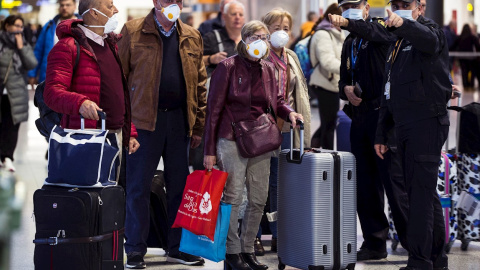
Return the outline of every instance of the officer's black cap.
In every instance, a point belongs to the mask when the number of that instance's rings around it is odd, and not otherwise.
[[[366,0],[338,0],[339,7],[340,6],[341,6],[345,4],[350,4],[350,3],[354,4],[358,4],[363,2]]]

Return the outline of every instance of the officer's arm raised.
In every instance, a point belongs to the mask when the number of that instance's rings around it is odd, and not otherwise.
[[[404,21],[399,25],[392,22],[392,18],[399,17],[395,14],[388,10],[387,10],[389,17],[387,21],[388,29],[394,34],[407,40],[412,44],[414,48],[422,52],[429,54],[435,54],[442,50],[443,41],[442,43],[441,41],[444,35],[442,29],[438,28],[434,24],[428,25],[428,26],[413,20],[399,18]],[[424,20],[423,17],[419,17]]]

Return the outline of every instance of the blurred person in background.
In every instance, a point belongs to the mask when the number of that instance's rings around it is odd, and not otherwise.
[[[194,21],[194,19],[193,14],[192,16],[191,14],[187,16],[185,20],[185,24],[189,25],[189,26],[193,27]]]
[[[39,36],[42,29],[42,26],[37,23],[33,20],[25,26],[24,33],[26,40],[32,47],[33,48],[34,48],[37,42]]]
[[[46,77],[47,57],[50,51],[53,47],[60,39],[56,36],[56,29],[59,23],[64,20],[80,18],[79,15],[74,13],[76,8],[76,0],[58,0],[57,2],[59,6],[58,13],[54,18],[45,24],[41,31],[34,49],[35,56],[39,64],[33,69],[29,71],[28,75],[29,79],[32,89],[34,89],[34,84],[44,81]]]
[[[235,54],[236,53],[235,48],[237,44],[241,41],[241,30],[245,22],[245,7],[241,2],[235,1],[231,1],[227,4],[226,4],[222,13],[222,18],[224,22],[224,26],[219,29],[216,29],[204,35],[203,39],[204,43],[204,53],[203,60],[207,69],[208,77],[211,77],[212,72],[221,61]]]
[[[313,27],[319,18],[319,17],[316,12],[315,12],[312,11],[307,14],[307,21],[302,24],[301,27],[301,38],[305,38],[311,31]]]
[[[311,141],[311,146],[315,148],[333,149],[334,135],[336,125],[337,113],[339,109],[339,91],[338,84],[340,77],[341,53],[343,44],[345,37],[340,28],[332,26],[327,15],[320,18],[311,30],[315,31],[312,37],[310,48],[310,57],[313,67],[315,67],[310,79],[310,85],[318,100],[318,103],[321,125],[314,134]],[[329,5],[324,14],[330,14],[341,15],[342,12],[337,3]]]
[[[0,159],[1,157],[0,167],[4,166],[9,171],[14,172],[13,157],[17,142],[20,123],[28,120],[28,104],[29,98],[27,88],[26,75],[28,70],[34,68],[37,63],[32,47],[27,43],[23,34],[24,25],[24,21],[22,17],[15,15],[11,15],[2,22],[0,33],[0,91],[2,91],[2,95],[0,95]]]
[[[460,36],[456,39],[453,45],[451,46],[450,51],[471,52],[477,51],[478,53],[480,50],[480,45],[478,37],[472,34],[471,28],[469,24],[465,24],[462,29]],[[476,57],[475,59],[459,59],[462,75],[462,79],[464,89],[470,89],[474,86],[475,70],[475,61],[479,61]]]
[[[442,29],[444,32],[449,48],[451,48],[458,36],[456,33],[456,22],[455,20],[451,20],[448,25],[444,26]]]
[[[297,112],[303,115],[305,132],[304,141],[300,143],[300,135],[296,133],[294,144],[294,148],[300,148],[300,144],[303,143],[305,148],[310,147],[310,132],[311,115],[308,92],[308,86],[302,71],[299,60],[295,52],[286,48],[290,35],[293,23],[292,15],[287,11],[280,8],[275,8],[266,14],[263,19],[271,34],[269,43],[270,49],[270,53],[266,60],[273,63],[275,67],[275,77],[279,88],[279,92],[283,97],[288,105]],[[270,213],[277,211],[277,194],[278,156],[271,156],[269,184],[269,189]],[[283,139],[281,149],[290,149],[290,124],[284,122],[281,118],[277,117],[277,124],[282,133]],[[271,250],[277,253],[277,222],[268,222],[272,235]],[[261,242],[262,231],[260,226],[255,243],[255,251],[264,249]]]
[[[210,19],[205,21],[201,24],[200,25],[198,29],[203,38],[206,34],[216,29],[220,29],[224,27],[224,23],[222,20],[222,13],[223,15],[225,5],[234,0],[221,0],[220,3],[220,9],[216,17],[217,18]]]

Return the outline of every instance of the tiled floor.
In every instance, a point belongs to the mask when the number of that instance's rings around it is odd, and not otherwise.
[[[11,270],[27,270],[34,269],[33,260],[34,246],[32,242],[35,232],[34,220],[32,216],[33,208],[33,192],[41,187],[46,175],[46,161],[44,157],[47,147],[46,140],[37,132],[34,121],[38,117],[38,112],[31,101],[30,108],[30,121],[21,125],[20,136],[15,156],[16,176],[19,180],[24,182],[28,188],[27,198],[22,215],[22,227],[12,235],[11,254]],[[467,252],[461,251],[458,240],[453,247],[449,256],[451,270],[476,270],[480,269],[480,243],[472,243]],[[358,263],[356,269],[386,270],[397,269],[406,265],[407,256],[406,251],[400,248],[396,251],[389,250],[387,259],[362,263]],[[151,249],[147,254],[146,261],[149,269],[190,269],[194,268],[203,269],[222,269],[222,264],[209,262],[203,267],[190,267],[165,263],[165,258],[160,250]],[[275,253],[267,252],[266,256],[259,257],[260,261],[267,263],[270,269],[277,269],[278,260]],[[479,100],[478,91],[474,93],[465,93],[463,101],[464,104]],[[451,113],[452,127],[450,131],[450,148],[455,145],[454,132],[456,113]],[[319,126],[318,110],[314,108],[312,112],[313,120],[312,127]],[[357,237],[360,244],[362,239],[360,230]],[[265,236],[265,244],[269,245],[268,236]]]

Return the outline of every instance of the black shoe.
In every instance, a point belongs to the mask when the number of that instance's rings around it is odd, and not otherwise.
[[[263,264],[258,261],[255,255],[255,253],[241,253],[241,257],[242,257],[244,262],[245,262],[254,270],[265,270],[269,267]]]
[[[245,262],[244,261],[240,255],[241,254],[226,254],[226,257],[224,263],[224,270],[252,270],[252,268]]]
[[[143,257],[141,254],[130,254],[132,255],[127,255],[127,262],[125,266],[126,268],[131,269],[145,269],[146,267]]]
[[[265,250],[260,239],[260,238],[256,237],[254,243],[254,247],[255,255],[258,256],[264,256],[265,252]]]
[[[272,236],[271,245],[271,251],[276,253],[277,251],[277,238],[273,238]]]
[[[379,260],[387,257],[388,252],[380,252],[371,250],[367,248],[361,248],[357,253],[357,261],[374,260]]]
[[[204,259],[200,257],[181,252],[180,252],[176,255],[171,255],[169,254],[166,261],[172,263],[178,263],[186,265],[197,266],[203,266],[205,263]]]
[[[447,267],[441,267],[437,268],[433,268],[433,270],[449,270],[449,268]]]

